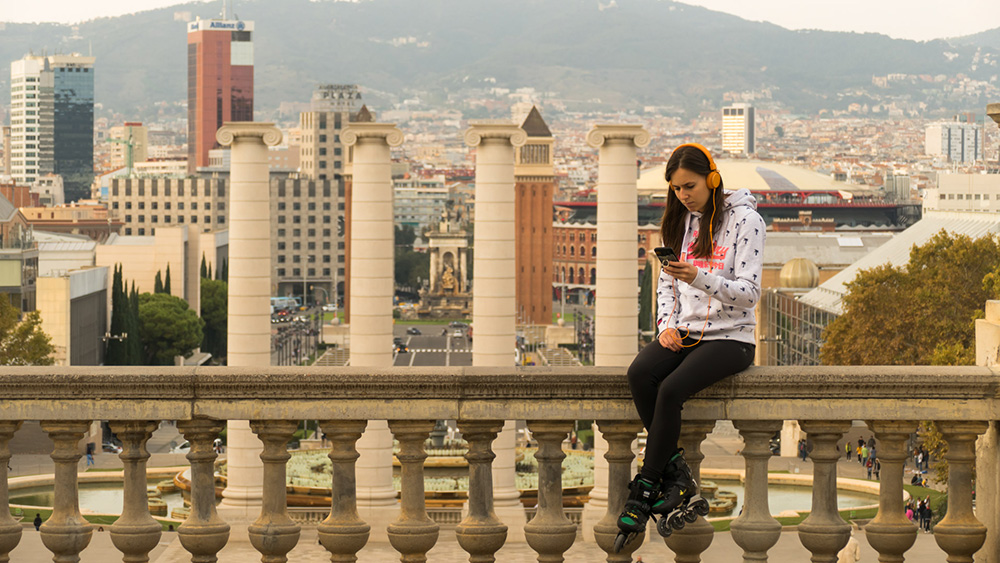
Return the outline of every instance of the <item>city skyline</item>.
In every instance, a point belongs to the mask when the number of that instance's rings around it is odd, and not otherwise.
[[[922,41],[969,35],[996,28],[1000,19],[1000,5],[988,0],[970,0],[957,4],[947,4],[924,1],[915,3],[905,0],[846,0],[808,3],[808,10],[802,8],[802,3],[791,0],[768,0],[750,3],[740,0],[688,0],[683,3],[733,15],[747,20],[768,22],[792,30],[817,30],[884,34],[894,38]],[[0,17],[0,22],[19,23],[34,23],[49,22],[73,24],[101,17],[110,17],[184,4],[176,0],[104,0],[82,3],[65,0],[46,0],[35,3],[21,3],[9,6]],[[617,0],[595,0],[600,9],[613,9],[617,4]],[[199,0],[204,4],[220,4],[220,0]],[[326,0],[332,2],[355,2],[359,0]],[[239,2],[234,9],[239,14]]]

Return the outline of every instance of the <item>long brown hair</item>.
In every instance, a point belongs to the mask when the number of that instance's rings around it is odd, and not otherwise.
[[[686,216],[689,211],[679,200],[669,184],[673,174],[679,167],[706,177],[712,170],[707,156],[698,148],[691,146],[682,146],[673,152],[666,165],[665,178],[668,184],[666,207],[661,221],[660,232],[663,244],[673,249],[679,257],[684,250],[682,246],[686,225]],[[724,217],[723,209],[725,197],[722,180],[711,195],[712,203],[715,207],[714,220],[712,211],[706,208],[700,219],[699,232],[693,254],[697,257],[711,259],[714,245],[710,232],[719,233]]]

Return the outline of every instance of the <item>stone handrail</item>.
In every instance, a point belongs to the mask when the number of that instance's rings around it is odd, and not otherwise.
[[[181,542],[197,561],[212,561],[228,540],[231,528],[215,513],[212,442],[228,420],[246,420],[265,444],[264,501],[260,518],[248,528],[252,544],[270,561],[282,561],[298,540],[299,526],[284,507],[286,445],[299,419],[318,419],[331,444],[333,502],[328,517],[318,525],[319,538],[335,561],[352,561],[368,540],[371,528],[357,514],[355,488],[356,444],[369,420],[386,420],[401,445],[400,461],[404,466],[402,511],[388,529],[389,539],[406,561],[422,561],[439,536],[438,524],[429,517],[423,501],[423,447],[436,419],[455,419],[469,444],[470,488],[468,514],[454,531],[472,561],[493,561],[508,532],[492,509],[492,444],[505,420],[525,420],[539,444],[539,506],[523,532],[541,561],[561,561],[577,535],[559,501],[561,448],[575,419],[595,420],[608,443],[608,513],[593,529],[598,545],[608,553],[608,561],[628,562],[643,538],[627,543],[621,553],[613,553],[614,519],[623,501],[633,456],[631,445],[640,429],[622,368],[417,368],[7,367],[0,374],[0,494],[0,561],[17,543],[22,529],[6,515],[8,442],[23,420],[39,420],[55,444],[54,512],[41,529],[42,542],[62,560],[70,561],[90,542],[91,530],[79,514],[76,469],[79,443],[92,420],[108,420],[124,444],[125,511],[110,532],[126,561],[141,561],[159,538],[159,526],[150,518],[145,505],[146,443],[156,426],[147,421],[174,420],[191,445],[192,514],[178,530]],[[836,512],[836,463],[842,453],[836,446],[854,419],[866,421],[878,440],[883,479],[878,516],[866,527],[866,537],[883,561],[899,561],[916,539],[916,527],[903,516],[901,488],[906,440],[919,420],[935,420],[949,445],[949,512],[935,528],[935,539],[951,561],[970,561],[987,539],[987,529],[973,514],[971,469],[975,459],[975,439],[1000,417],[1000,371],[982,367],[883,366],[835,367],[754,367],[704,391],[686,403],[681,441],[697,479],[700,472],[702,442],[718,420],[732,420],[745,441],[747,486],[744,512],[732,523],[732,539],[745,551],[745,560],[764,560],[781,533],[767,506],[768,441],[785,420],[799,420],[813,445],[813,510],[799,526],[800,539],[816,561],[834,561],[850,532]],[[679,561],[698,561],[715,534],[701,517],[665,540]],[[994,510],[995,500],[980,490],[978,512]]]

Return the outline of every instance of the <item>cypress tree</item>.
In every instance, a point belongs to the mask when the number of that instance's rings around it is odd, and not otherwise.
[[[130,365],[144,365],[143,350],[139,326],[139,295],[135,287],[135,283],[133,280],[130,294],[127,299],[129,307],[129,322],[128,329],[129,336],[127,340],[128,346],[128,357]]]
[[[222,263],[219,274],[219,278],[220,280],[228,283],[228,261],[226,258]]]
[[[124,292],[122,276],[122,268],[120,264],[115,264],[112,291],[112,310],[111,323],[109,330],[111,337],[106,342],[105,365],[128,365],[128,352],[126,342],[120,339],[114,338],[128,332],[127,324],[130,313],[128,301]]]
[[[203,252],[200,269],[200,278],[211,278],[208,272],[206,258]]]
[[[163,285],[163,293],[171,294],[171,283],[170,266],[168,262],[165,278]]]
[[[154,293],[163,293],[163,288],[164,290],[161,273],[158,269],[155,277],[154,286]]]
[[[639,326],[641,330],[646,331],[653,330],[654,320],[653,301],[654,303],[653,272],[655,268],[653,261],[648,260],[644,269],[640,286],[639,303]]]

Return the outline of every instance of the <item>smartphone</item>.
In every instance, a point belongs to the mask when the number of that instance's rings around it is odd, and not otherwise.
[[[654,247],[654,253],[663,265],[666,265],[667,262],[680,262],[673,250],[669,247]]]

